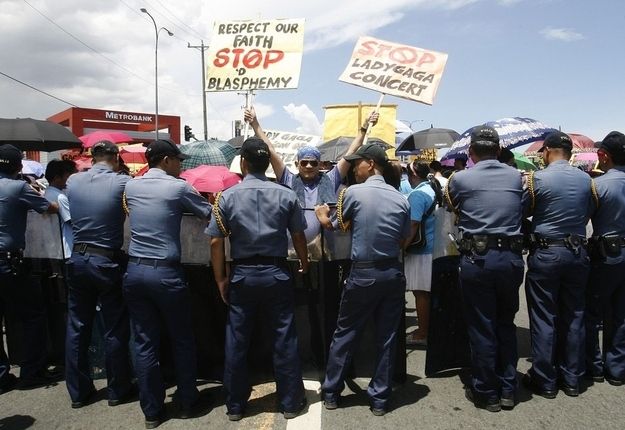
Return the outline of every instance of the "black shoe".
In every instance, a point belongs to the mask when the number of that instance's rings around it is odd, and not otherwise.
[[[234,421],[232,422],[239,421],[243,418],[243,413],[232,413],[228,412],[227,414],[229,421]]]
[[[81,408],[93,402],[93,399],[97,391],[93,386],[91,390],[86,396],[85,395],[83,400],[79,401],[72,401],[71,404],[71,408],[76,409]]]
[[[376,416],[384,416],[387,412],[388,411],[384,408],[371,407],[370,409],[373,415]]]
[[[124,395],[117,399],[108,399],[108,406],[113,407],[129,402],[137,398],[139,391],[137,385],[133,383],[128,390]]]
[[[0,395],[1,395],[8,392],[13,390],[17,384],[18,378],[14,375],[9,373],[6,378],[6,379],[5,383],[1,386],[0,387]]]
[[[541,386],[531,377],[529,373],[526,373],[522,378],[522,384],[529,390],[533,393],[547,399],[552,399],[556,398],[557,394],[557,390],[546,390]]]
[[[594,374],[591,372],[586,372],[585,374],[585,378],[589,380],[591,380],[595,383],[603,383],[605,380],[604,376],[600,374]]]
[[[515,408],[516,402],[514,394],[502,393],[501,397],[500,398],[500,402],[501,408],[507,410],[511,410]]]
[[[501,409],[501,404],[499,399],[495,400],[478,400],[474,394],[472,389],[468,387],[465,387],[465,396],[469,401],[473,403],[476,408],[484,409],[490,412],[499,412]]]
[[[17,388],[21,390],[29,389],[44,386],[51,385],[55,385],[62,377],[61,373],[54,371],[50,371],[45,369],[33,374],[25,377],[21,377],[17,384]]]
[[[605,379],[610,385],[617,386],[622,386],[624,383],[625,385],[625,380],[621,379],[618,379],[606,372],[604,375],[605,375]]]
[[[295,418],[301,414],[305,409],[308,403],[306,398],[304,398],[300,404],[297,410],[290,412],[285,411],[284,410],[283,415],[285,419],[291,419]]]
[[[152,429],[156,428],[166,420],[165,412],[164,409],[158,415],[149,417],[147,415],[145,418],[145,428],[148,429]]]
[[[569,385],[563,381],[559,381],[558,385],[561,391],[563,391],[565,395],[572,397],[576,397],[579,396],[579,386],[573,386]]]
[[[338,408],[338,401],[334,399],[332,400],[324,400],[324,405],[326,410],[334,410]]]

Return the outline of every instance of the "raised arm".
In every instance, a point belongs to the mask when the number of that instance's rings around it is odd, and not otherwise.
[[[269,139],[264,132],[257,118],[254,107],[253,106],[248,109],[245,109],[244,116],[244,120],[249,123],[257,137],[261,139],[267,144],[270,154],[270,162],[276,176],[276,180],[279,182],[283,174],[285,167],[285,163],[277,152]]]
[[[379,113],[373,111],[369,116],[360,129],[358,135],[354,139],[350,145],[345,155],[349,155],[355,152],[363,143],[369,123],[371,123],[373,127],[377,124],[379,117]],[[344,179],[348,173],[350,167],[350,163],[342,158],[336,164],[342,179]]]

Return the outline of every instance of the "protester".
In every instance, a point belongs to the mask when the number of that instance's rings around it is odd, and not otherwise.
[[[62,374],[47,370],[47,354],[46,347],[47,341],[45,312],[40,284],[31,275],[31,264],[23,258],[23,251],[26,245],[25,240],[27,213],[30,208],[40,213],[58,213],[58,203],[49,202],[25,182],[17,179],[22,166],[22,152],[11,144],[0,145],[0,309],[11,313],[22,323],[23,337],[20,341],[22,345],[22,357],[20,365],[20,377],[18,388],[27,389],[56,382]],[[0,354],[0,394],[11,390],[16,386],[17,380],[10,372],[10,365],[6,354]],[[0,337],[0,343],[4,344],[4,340]]]
[[[430,161],[429,167],[431,171],[434,175],[434,177],[439,183],[441,187],[441,189],[445,189],[447,185],[448,180],[447,179],[443,174],[443,169],[442,165],[439,161],[435,160],[431,162]]]
[[[71,160],[52,160],[46,165],[45,177],[49,185],[45,190],[44,197],[51,202],[56,202],[59,206],[59,220],[61,225],[63,248],[63,254],[65,259],[69,258],[71,254],[73,246],[73,233],[68,200],[65,191],[67,181],[71,175],[77,172],[76,163]]]
[[[514,154],[512,151],[507,148],[501,148],[500,155],[499,153],[498,160],[499,162],[503,163],[515,168],[516,169],[517,167]]]
[[[463,154],[461,154],[454,159],[454,171],[461,171],[466,169],[468,160],[467,156]]]
[[[459,246],[462,254],[460,266],[460,281],[471,351],[472,378],[465,390],[466,397],[477,407],[496,413],[502,408],[511,409],[515,407],[517,386],[516,369],[518,357],[516,336],[515,315],[519,308],[518,290],[523,278],[524,266],[521,254],[523,247],[521,232],[522,204],[522,186],[520,173],[496,160],[500,149],[498,133],[492,127],[479,126],[471,133],[469,153],[476,165],[471,169],[455,173],[449,180],[447,187],[448,204],[458,215],[458,227],[461,237]]]
[[[247,355],[257,312],[262,309],[273,334],[274,366],[279,408],[287,419],[295,418],[306,406],[294,319],[294,296],[292,280],[287,263],[287,229],[291,234],[293,244],[300,261],[300,273],[306,273],[309,266],[304,232],[306,224],[301,207],[294,192],[288,188],[269,182],[265,175],[270,159],[270,150],[264,140],[254,137],[246,140],[241,147],[241,168],[244,178],[242,182],[228,189],[216,198],[213,217],[207,231],[211,238],[211,259],[216,281],[223,301],[229,306],[226,334],[224,385],[226,392],[226,404],[229,420],[238,421],[244,416],[251,391],[247,368]],[[226,236],[230,239],[232,262],[231,278],[226,277],[224,241]]]
[[[127,303],[134,336],[133,347],[136,358],[135,368],[139,386],[140,402],[145,418],[145,428],[156,428],[166,419],[164,410],[165,388],[159,362],[162,320],[172,342],[177,388],[175,401],[179,404],[179,418],[186,419],[198,414],[199,394],[196,384],[197,369],[195,341],[192,328],[191,313],[191,298],[180,261],[181,255],[180,228],[183,212],[189,212],[206,221],[211,215],[211,205],[190,185],[178,177],[181,170],[181,161],[187,158],[174,143],[168,140],[156,140],[149,144],[146,150],[146,158],[150,167],[147,173],[141,177],[128,181],[125,190],[125,200],[128,212],[131,235],[128,267],[123,282],[124,297]]]
[[[90,344],[97,304],[99,305],[104,328],[103,334],[106,364],[108,405],[114,406],[130,399],[137,389],[131,384],[132,374],[129,358],[129,346],[130,331],[127,309],[122,296],[121,283],[126,264],[126,256],[121,250],[123,244],[125,215],[122,206],[123,189],[130,178],[116,173],[119,160],[118,148],[111,141],[101,141],[92,146],[93,167],[88,171],[75,174],[67,180],[67,197],[73,230],[74,242],[68,266],[68,311],[65,356],[66,366],[66,384],[71,400],[71,408],[81,408],[92,401],[96,392],[91,376],[91,368],[88,357],[88,348]]]
[[[547,168],[529,176],[526,196],[529,202],[527,214],[532,216],[531,234],[534,239],[531,247],[526,278],[526,291],[532,341],[532,366],[523,379],[524,385],[536,394],[551,399],[556,397],[559,386],[566,395],[575,397],[579,394],[579,383],[585,369],[584,362],[585,349],[584,338],[585,331],[584,324],[585,292],[589,271],[589,265],[585,243],[586,225],[594,208],[592,179],[585,173],[569,164],[573,143],[567,133],[553,132],[546,137],[540,151]]]
[[[344,161],[350,162],[358,184],[348,188],[339,197],[335,217],[332,221],[329,216],[330,209],[327,204],[316,206],[316,214],[324,228],[332,229],[338,227],[344,230],[351,222],[352,238],[351,256],[352,268],[343,290],[337,325],[329,351],[325,380],[322,385],[323,395],[326,409],[337,409],[345,378],[357,345],[356,341],[366,322],[372,317],[376,325],[376,335],[377,355],[375,372],[367,390],[372,413],[377,416],[385,415],[391,394],[397,329],[404,309],[405,280],[399,258],[401,247],[410,234],[409,204],[404,196],[391,186],[385,183],[382,175],[390,166],[385,150],[375,144],[366,144],[352,154],[344,157]]]

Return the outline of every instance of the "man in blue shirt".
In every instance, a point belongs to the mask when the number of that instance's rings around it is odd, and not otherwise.
[[[195,341],[192,328],[190,294],[180,261],[181,255],[180,228],[183,212],[191,212],[199,218],[208,220],[212,207],[192,186],[178,177],[181,170],[181,161],[187,158],[174,143],[168,140],[156,140],[146,148],[146,158],[150,167],[146,174],[127,183],[125,191],[125,199],[129,216],[131,236],[128,269],[123,281],[124,296],[128,305],[134,336],[133,346],[136,356],[136,373],[138,378],[141,407],[145,416],[146,428],[156,428],[164,419],[165,387],[159,364],[160,330],[159,321],[163,321],[172,341],[177,386],[176,399],[180,407],[179,418],[189,418],[197,413],[199,395],[196,385],[197,366]]]
[[[625,384],[625,135],[619,132],[613,131],[604,138],[598,151],[599,168],[607,173],[595,179],[596,189],[598,197],[598,207],[592,216],[593,234],[592,240],[591,269],[588,285],[586,315],[587,374],[596,382],[602,382],[604,378],[611,384],[619,386]],[[603,321],[603,353],[599,346],[598,325]]]
[[[69,202],[65,193],[67,181],[71,175],[77,172],[76,163],[71,160],[50,160],[46,166],[45,177],[49,184],[45,191],[44,196],[48,201],[58,203],[59,207],[59,219],[61,226],[63,249],[63,254],[66,260],[71,256],[73,245],[73,233],[71,223],[71,218],[69,208]]]
[[[26,220],[28,211],[32,209],[40,213],[58,213],[58,205],[48,201],[31,188],[29,184],[16,178],[22,167],[22,152],[14,146],[6,144],[0,146],[0,314],[2,309],[13,313],[23,326],[23,337],[21,341],[24,347],[21,362],[19,388],[24,389],[54,383],[61,375],[47,370],[46,331],[45,312],[40,284],[30,277],[30,265],[23,258],[25,243]],[[16,379],[10,372],[10,365],[2,347],[0,351],[0,394],[10,390],[16,385]],[[5,341],[0,337],[0,343]]]
[[[247,363],[247,354],[256,313],[263,308],[274,336],[274,365],[279,407],[287,419],[294,418],[302,412],[306,404],[297,344],[294,316],[294,295],[292,281],[287,264],[287,230],[291,233],[293,244],[300,261],[300,273],[308,272],[308,259],[304,232],[306,224],[301,208],[294,191],[266,180],[265,172],[269,164],[270,152],[265,141],[255,137],[246,140],[241,148],[241,170],[245,176],[241,183],[230,188],[216,198],[213,217],[206,233],[211,236],[211,257],[214,274],[222,299],[229,307],[226,331],[226,342],[224,379],[227,413],[231,421],[238,421],[243,417],[251,390],[248,378]],[[230,239],[232,262],[231,278],[226,277],[224,241],[226,236]]]
[[[392,167],[383,148],[375,144],[367,144],[343,159],[351,163],[357,183],[340,194],[334,219],[329,218],[330,207],[326,204],[317,206],[316,213],[323,228],[331,229],[338,227],[345,231],[351,223],[352,241],[351,257],[352,268],[343,290],[337,325],[330,348],[325,379],[322,385],[323,395],[326,409],[337,409],[345,378],[357,345],[356,340],[368,320],[372,318],[376,325],[376,342],[378,353],[375,372],[367,390],[373,415],[380,416],[387,412],[392,389],[392,380],[397,329],[404,309],[405,279],[399,259],[402,247],[409,238],[411,229],[408,202],[402,194],[384,181],[383,172]]]
[[[131,383],[132,373],[129,358],[129,346],[130,330],[127,310],[122,295],[121,283],[126,264],[126,256],[121,250],[123,242],[123,230],[125,215],[122,206],[122,194],[129,177],[117,173],[119,162],[118,148],[111,141],[100,141],[91,148],[94,164],[90,170],[73,175],[67,180],[67,197],[74,236],[73,249],[67,267],[69,289],[68,294],[68,317],[66,337],[66,385],[74,408],[83,407],[91,401],[96,391],[91,378],[91,369],[88,358],[88,352],[97,305],[99,305],[104,326],[103,336],[105,349],[108,401],[112,407],[129,399],[136,391]]]

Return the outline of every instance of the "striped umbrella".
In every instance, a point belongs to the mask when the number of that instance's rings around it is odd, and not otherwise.
[[[234,158],[238,154],[238,150],[234,148],[227,142],[215,140],[199,141],[189,144],[180,146],[180,150],[185,154],[191,157],[182,161],[182,170],[190,169],[200,165],[229,166]]]

